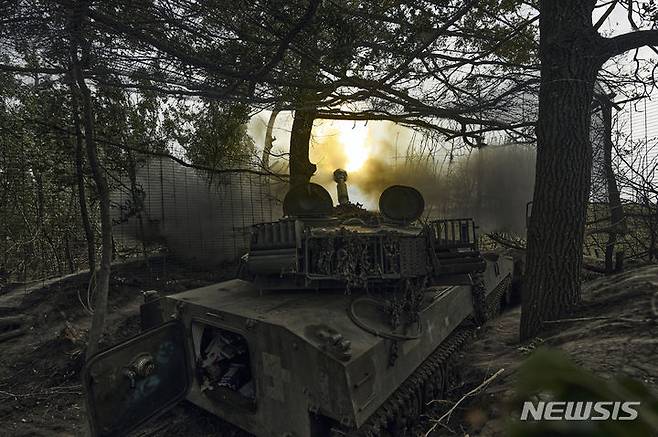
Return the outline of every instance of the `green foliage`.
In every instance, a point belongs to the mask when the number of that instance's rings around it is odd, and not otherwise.
[[[0,259],[0,287],[5,281],[26,280],[67,273],[87,267],[86,239],[81,221],[75,165],[75,134],[68,74],[34,73],[18,75],[0,72]],[[249,108],[244,105],[229,108],[215,103],[203,104],[187,101],[183,103],[151,89],[153,81],[140,77],[140,91],[113,86],[119,79],[111,73],[104,73],[88,81],[92,94],[95,134],[101,166],[107,177],[111,190],[124,192],[121,197],[138,210],[144,192],[135,179],[136,169],[145,164],[152,154],[170,153],[182,156],[181,147],[189,148],[187,156],[205,166],[222,167],[238,162],[238,157],[251,155],[254,142],[245,134]],[[68,70],[68,59],[49,56],[51,50],[64,54],[67,35],[64,28],[59,29],[64,42],[40,40],[43,35],[53,32],[59,21],[32,35],[18,31],[12,34],[17,51],[9,55],[0,54],[1,62],[10,64],[41,65],[56,65],[59,61],[64,71]],[[83,161],[85,195],[93,230],[99,243],[98,197],[88,168]],[[87,63],[109,64],[114,61],[94,53]],[[39,39],[39,47],[35,48],[34,39]],[[87,153],[83,144],[83,157]]]
[[[526,4],[513,0],[488,0],[479,2],[477,6],[473,9],[473,13],[469,14],[464,21],[464,27],[468,35],[460,42],[464,48],[475,48],[480,51],[493,54],[503,61],[512,64],[526,65],[537,63],[538,35],[538,24],[523,27],[523,24],[534,15],[533,9]],[[519,30],[517,34],[510,38],[510,28]],[[500,17],[506,17],[502,21]]]
[[[516,401],[519,406],[525,401],[535,399],[538,394],[542,400],[569,401],[640,401],[638,419],[633,421],[566,421],[510,422],[509,435],[513,437],[557,436],[572,437],[645,437],[658,434],[658,397],[642,384],[628,378],[604,379],[576,365],[565,355],[557,351],[540,348],[527,359],[519,370],[516,391]]]
[[[189,160],[196,165],[218,169],[247,163],[253,157],[255,150],[253,141],[247,134],[247,123],[249,119],[249,107],[239,104],[225,104],[215,101],[205,101],[198,110],[183,106],[176,114],[181,122],[187,125],[189,129],[179,129],[176,136],[177,143],[184,149]]]
[[[0,252],[4,255],[0,261],[0,271],[5,278],[26,279],[31,277],[63,273],[72,269],[84,251],[83,238],[76,218],[74,173],[72,159],[72,144],[69,137],[56,127],[66,126],[69,121],[68,95],[46,77],[35,75],[32,81],[13,80],[0,89],[0,200]]]

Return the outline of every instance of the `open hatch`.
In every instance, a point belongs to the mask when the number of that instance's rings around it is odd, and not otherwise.
[[[193,322],[192,327],[193,338],[196,361],[196,378],[202,392],[209,398],[218,402],[226,402],[233,406],[238,406],[249,409],[255,409],[256,401],[255,382],[253,376],[248,343],[244,336],[235,332],[201,323]]]
[[[83,382],[87,396],[88,414],[93,436],[104,437],[124,436],[150,419],[168,410],[185,397],[190,387],[191,375],[189,368],[187,347],[183,325],[177,321],[172,321],[145,332],[125,342],[94,355],[87,363],[83,376]]]

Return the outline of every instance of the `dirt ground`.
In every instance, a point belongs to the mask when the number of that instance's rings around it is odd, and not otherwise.
[[[447,424],[439,426],[435,435],[503,436],[505,417],[501,403],[513,393],[515,371],[535,346],[546,345],[563,350],[579,364],[604,377],[623,374],[642,381],[658,393],[658,324],[627,324],[618,318],[644,318],[652,316],[651,296],[658,291],[658,265],[633,269],[623,274],[591,280],[585,284],[583,305],[573,316],[588,320],[557,324],[550,327],[541,338],[522,344],[518,340],[519,308],[509,310],[483,328],[476,339],[457,358],[457,367],[462,368],[460,383],[445,402],[448,406],[499,369],[506,369],[485,389],[458,405]],[[86,274],[35,284],[0,291],[0,316],[23,314],[28,318],[28,331],[24,336],[0,343],[0,436],[77,436],[82,434],[84,419],[82,390],[79,382],[83,347],[90,319],[79,302],[78,291],[84,299],[86,291]],[[105,344],[114,344],[139,332],[139,309],[143,291],[153,289],[168,294],[217,282],[235,276],[236,265],[228,265],[214,271],[192,271],[180,265],[162,261],[151,263],[150,270],[140,263],[117,266],[111,280],[111,311]],[[242,432],[188,403],[184,402],[136,434],[141,437],[152,436],[243,436]]]
[[[78,436],[82,434],[84,422],[84,405],[80,380],[86,332],[90,323],[90,315],[84,311],[78,295],[85,301],[88,275],[84,273],[20,286],[0,291],[0,316],[23,314],[28,318],[26,335],[0,343],[0,436]],[[203,286],[234,277],[238,266],[229,264],[212,271],[196,271],[164,259],[150,261],[150,270],[143,262],[138,262],[114,266],[110,284],[110,309],[107,322],[107,332],[102,341],[108,346],[140,333],[139,307],[143,300],[142,291],[157,290],[165,295]],[[157,422],[146,427],[140,435],[147,435],[231,435],[229,426],[214,417],[183,402]],[[160,427],[163,422],[167,425],[166,430]],[[222,428],[229,432],[217,433]]]
[[[518,334],[520,308],[514,308],[483,327],[476,340],[463,350],[456,362],[456,367],[461,369],[461,386],[455,388],[449,399],[453,403],[500,370],[505,369],[484,389],[466,399],[455,410],[449,423],[443,422],[432,435],[437,436],[463,435],[489,437],[501,437],[506,435],[506,422],[509,418],[507,403],[514,395],[517,370],[536,347],[547,347],[562,351],[578,365],[605,379],[613,377],[629,377],[641,383],[658,395],[658,318],[655,313],[658,305],[658,266],[635,267],[621,274],[590,280],[584,284],[582,305],[567,318],[573,320],[550,324],[540,337],[524,343],[519,343]],[[645,320],[645,322],[635,322],[631,320]]]

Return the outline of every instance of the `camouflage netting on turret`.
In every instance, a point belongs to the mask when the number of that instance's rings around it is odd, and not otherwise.
[[[334,207],[334,213],[339,219],[344,220],[355,218],[362,220],[366,225],[378,225],[381,221],[381,216],[379,212],[366,210],[361,203],[348,203]]]

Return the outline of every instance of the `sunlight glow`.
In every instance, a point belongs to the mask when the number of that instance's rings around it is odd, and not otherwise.
[[[344,152],[347,157],[347,161],[345,164],[345,170],[349,172],[359,170],[368,158],[370,150],[367,143],[368,132],[368,128],[364,123],[342,122],[336,125],[339,131],[339,140]]]

